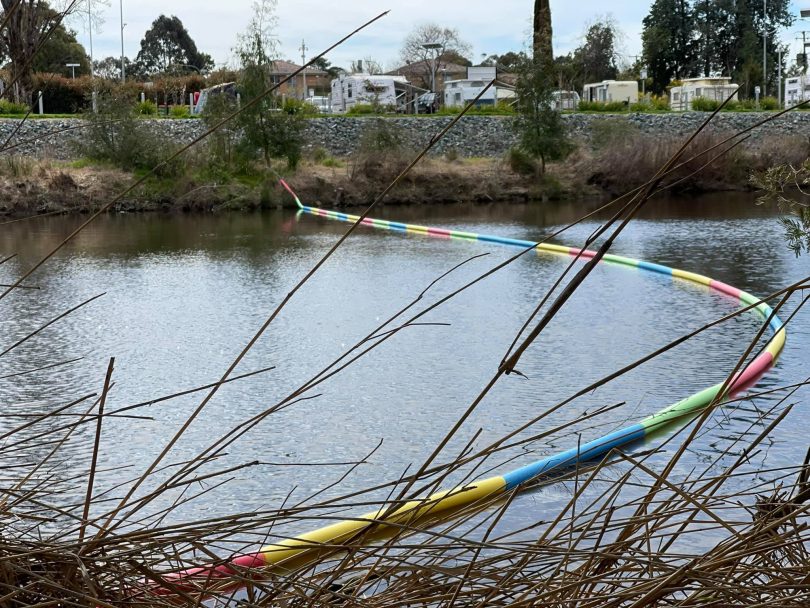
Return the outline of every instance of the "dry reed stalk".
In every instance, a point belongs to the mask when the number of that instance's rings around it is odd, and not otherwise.
[[[777,430],[789,412],[790,404],[759,414],[751,426],[763,429],[735,459],[731,451],[743,438],[732,438],[716,459],[717,474],[707,469],[697,479],[673,477],[670,465],[659,474],[645,459],[618,453],[591,468],[574,470],[572,497],[550,522],[534,521],[518,531],[499,532],[500,522],[517,501],[517,494],[459,511],[451,522],[403,522],[386,542],[367,546],[362,535],[339,545],[323,547],[319,564],[264,573],[265,580],[255,580],[256,572],[235,572],[229,581],[201,581],[194,592],[173,583],[165,574],[203,563],[217,562],[234,549],[231,539],[240,539],[243,549],[284,538],[290,525],[328,523],[358,509],[395,507],[408,495],[432,489],[457,472],[469,476],[489,463],[519,431],[510,432],[486,449],[474,451],[472,440],[446,464],[434,465],[443,445],[414,473],[371,490],[388,489],[386,500],[375,499],[373,492],[354,492],[315,503],[316,494],[308,502],[261,513],[248,513],[204,521],[165,525],[167,514],[195,496],[186,493],[195,482],[222,480],[254,462],[209,473],[195,473],[204,465],[211,464],[226,447],[271,414],[299,402],[325,378],[340,372],[404,329],[414,326],[424,310],[404,322],[399,319],[425,297],[432,284],[414,301],[271,409],[229,431],[147,495],[130,503],[134,491],[158,468],[159,458],[151,469],[122,487],[128,497],[120,501],[105,491],[73,505],[61,506],[54,477],[44,469],[84,423],[102,421],[104,413],[70,412],[94,394],[15,428],[2,438],[11,440],[0,453],[0,463],[12,463],[16,448],[51,446],[49,455],[11,480],[0,508],[0,516],[7,524],[0,538],[0,605],[23,606],[200,605],[201,596],[212,596],[215,602],[233,603],[233,586],[244,587],[250,606],[455,606],[546,605],[550,606],[735,605],[805,605],[808,598],[807,465],[768,470],[769,479],[788,483],[796,477],[793,493],[775,492],[756,501],[762,469],[744,469],[761,443]],[[619,223],[600,250],[602,254],[678,163],[677,155],[590,238],[590,243]],[[183,489],[166,509],[124,525],[126,519],[160,496]],[[537,339],[547,321],[543,319],[497,372],[512,371],[529,343]],[[598,387],[703,331],[698,330],[599,382]],[[78,415],[80,422],[42,431],[36,428],[62,414]],[[680,446],[677,455],[691,445],[713,408],[708,408]],[[580,272],[557,300],[555,312],[588,275]],[[43,532],[56,516],[72,522],[72,531]],[[559,435],[581,433],[580,419],[548,431]],[[809,285],[806,279],[771,297],[790,296]],[[80,540],[85,525],[103,532],[87,543]],[[239,378],[226,375],[220,382],[195,390],[208,390]],[[722,540],[701,549],[707,532]],[[498,265],[455,294],[506,266]],[[425,310],[435,310],[452,296],[433,301]],[[523,426],[521,431],[543,420],[553,408]],[[639,496],[638,485],[652,485],[656,490]],[[115,519],[123,506],[130,509],[124,518]],[[737,486],[744,477],[752,478],[745,489]],[[109,374],[101,400],[110,389]],[[757,348],[753,340],[745,355]]]

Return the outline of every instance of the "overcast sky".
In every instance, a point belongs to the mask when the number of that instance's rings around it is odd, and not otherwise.
[[[396,66],[402,40],[416,24],[430,22],[457,28],[463,39],[472,44],[474,61],[483,55],[524,49],[529,38],[533,0],[411,0],[386,3],[382,0],[278,0],[277,12],[278,22],[277,32],[283,57],[300,63],[302,38],[310,49],[308,56],[327,48],[342,36],[385,9],[390,9],[390,14],[328,56],[333,64],[345,67],[354,59],[374,58],[385,67]],[[243,30],[250,19],[252,0],[232,0],[225,2],[214,0],[161,0],[123,0],[125,54],[133,59],[137,55],[141,39],[153,20],[163,13],[179,16],[201,50],[212,55],[219,66],[228,62],[238,33]],[[629,63],[640,50],[641,21],[648,12],[652,0],[635,0],[611,3],[597,0],[552,0],[555,54],[563,54],[578,46],[587,24],[608,13],[614,19],[624,34],[620,49]],[[112,6],[105,10],[105,24],[94,36],[94,54],[96,59],[110,55],[120,56],[120,0],[111,0]],[[88,46],[87,29],[76,21],[73,25],[81,42]],[[793,42],[795,32],[784,32],[783,40]],[[800,22],[793,30],[799,30],[804,23]]]

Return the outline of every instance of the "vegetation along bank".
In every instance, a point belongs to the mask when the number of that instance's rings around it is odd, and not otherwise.
[[[564,161],[552,162],[542,176],[535,160],[517,150],[518,137],[511,116],[465,116],[435,148],[433,154],[387,199],[388,203],[424,203],[517,201],[606,196],[638,185],[709,115],[704,112],[682,113],[573,113],[561,115],[573,152]],[[292,136],[301,148],[294,163],[271,159],[262,164],[239,159],[239,125],[216,136],[206,145],[170,165],[123,201],[121,210],[202,210],[248,209],[291,204],[274,185],[279,174],[293,177],[306,200],[327,206],[364,204],[381,189],[453,117],[328,117],[302,119]],[[10,148],[0,167],[1,213],[14,214],[92,209],[206,130],[205,119],[164,119],[121,117],[109,113],[90,118],[10,119],[0,119],[0,137]],[[795,111],[753,132],[751,138],[702,173],[678,184],[679,190],[697,192],[749,188],[750,174],[780,163],[801,164],[810,154],[810,112]],[[695,146],[708,147],[730,134],[754,126],[769,114],[760,112],[731,112],[719,114]],[[684,167],[685,176],[696,167]]]

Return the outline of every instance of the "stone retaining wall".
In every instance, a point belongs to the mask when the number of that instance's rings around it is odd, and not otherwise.
[[[336,116],[309,120],[306,132],[307,148],[321,147],[338,156],[348,155],[355,150],[365,131],[383,121],[413,147],[423,147],[451,121],[452,117],[424,117],[364,118]],[[11,136],[12,153],[65,160],[78,157],[77,143],[82,136],[83,119],[33,119],[26,122],[14,133],[20,122],[12,119],[0,119],[0,141],[4,142]],[[436,147],[435,152],[441,154],[453,149],[461,157],[502,157],[514,144],[515,138],[509,117],[470,116],[462,118]],[[624,121],[644,134],[663,137],[683,136],[695,130],[709,114],[694,112],[671,114],[565,114],[564,118],[574,138],[581,141],[590,138],[594,122]],[[792,112],[753,132],[754,141],[765,133],[778,137],[797,137],[810,138],[810,112]],[[158,131],[162,140],[185,143],[200,135],[205,128],[201,120],[153,120],[150,125]],[[734,132],[753,126],[765,118],[767,113],[720,113],[711,129],[722,132]]]

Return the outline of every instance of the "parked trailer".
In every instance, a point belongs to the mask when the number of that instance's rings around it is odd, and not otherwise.
[[[792,106],[804,101],[810,101],[810,77],[804,75],[792,77],[785,80],[785,101],[787,106]]]
[[[639,99],[638,84],[636,81],[625,81],[607,80],[599,83],[592,83],[584,85],[582,100],[589,102],[599,102],[603,103],[614,102],[621,102],[628,104],[637,103]]]
[[[683,80],[680,86],[670,88],[670,109],[677,111],[691,111],[693,100],[700,98],[721,102],[730,97],[736,101],[739,85],[731,83],[731,77],[705,77],[687,79]]]
[[[358,104],[373,104],[389,108],[393,111],[401,110],[402,100],[397,90],[397,84],[407,85],[407,79],[403,76],[376,75],[364,74],[354,74],[339,77],[331,82],[331,109],[333,113],[345,113]]]

